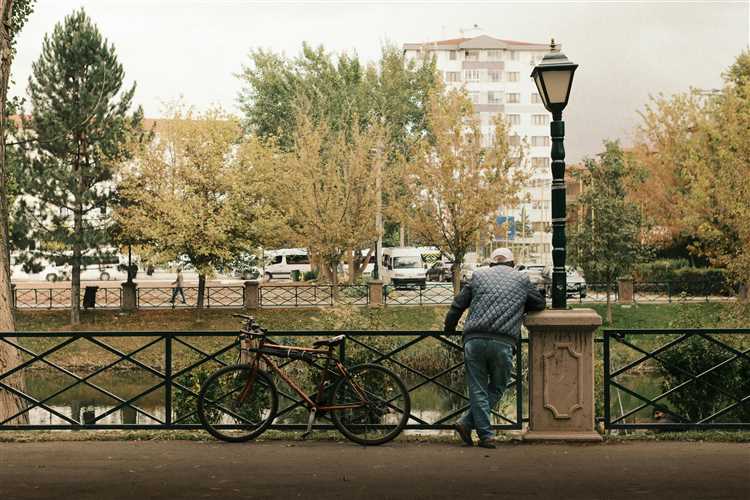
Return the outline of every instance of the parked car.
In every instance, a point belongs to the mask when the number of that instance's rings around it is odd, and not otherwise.
[[[587,296],[587,285],[585,280],[580,271],[571,266],[566,266],[566,279],[567,291],[566,296],[571,297],[577,295],[582,299]],[[546,285],[552,286],[552,266],[546,266],[543,275]]]
[[[439,260],[431,265],[426,272],[427,281],[434,282],[448,282],[452,281],[452,273],[451,271],[452,263]]]
[[[303,275],[311,270],[310,262],[307,250],[303,249],[279,249],[281,250],[265,251],[266,263],[263,272],[264,278],[269,281],[275,278],[291,278],[293,272],[296,271]]]
[[[544,296],[546,295],[547,281],[544,274],[545,266],[541,265],[535,265],[517,265],[516,268],[518,271],[527,275],[532,284],[534,284],[539,292]]]

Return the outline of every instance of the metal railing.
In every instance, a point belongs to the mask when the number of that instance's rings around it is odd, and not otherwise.
[[[18,349],[24,358],[21,365],[0,373],[0,390],[9,391],[25,402],[25,407],[0,423],[0,430],[102,429],[199,429],[195,407],[200,384],[211,371],[236,361],[239,353],[236,332],[20,332],[16,333],[0,333],[0,341]],[[348,366],[365,362],[383,365],[398,373],[405,382],[412,399],[408,430],[450,430],[452,422],[469,407],[463,372],[463,349],[458,337],[448,337],[439,332],[390,331],[370,332],[353,331],[315,332],[277,331],[268,335],[276,340],[308,345],[316,338],[340,334],[347,335],[339,354]],[[493,412],[495,429],[521,429],[523,418],[523,357],[519,354],[499,410]],[[299,397],[277,380],[280,397],[279,412],[272,429],[304,429],[307,416]],[[72,361],[80,357],[82,350],[86,351],[88,359],[97,354],[101,359],[85,372]],[[128,371],[134,373],[135,386],[120,384]],[[331,422],[322,416],[315,429],[333,429]],[[15,376],[22,376],[26,382],[25,387],[11,382]],[[296,370],[297,377],[306,373]],[[107,373],[117,375],[108,379]]]
[[[279,307],[310,307],[344,305],[369,305],[369,287],[365,285],[264,285],[259,288],[259,306],[268,308]]]
[[[137,308],[164,308],[169,307],[192,308],[197,306],[198,298],[198,286],[183,287],[185,302],[182,301],[183,296],[178,293],[173,301],[174,287],[144,287],[138,286],[137,291]],[[244,286],[206,286],[204,294],[204,307],[208,308],[227,307],[241,308],[244,304]]]
[[[15,308],[24,309],[61,309],[70,308],[71,304],[71,292],[70,288],[59,288],[55,287],[41,288],[24,288],[13,287],[13,303]],[[96,294],[96,308],[120,308],[122,304],[121,300],[122,290],[118,287],[97,287]],[[81,300],[83,303],[83,298],[86,286],[81,286]]]
[[[383,290],[384,295],[383,302],[386,305],[450,305],[454,299],[453,284],[426,284],[425,286],[399,287],[392,285],[384,285]]]
[[[604,382],[604,424],[607,429],[642,429],[677,430],[715,428],[750,428],[750,329],[605,329],[603,341]],[[645,373],[648,377],[647,384],[642,381]]]

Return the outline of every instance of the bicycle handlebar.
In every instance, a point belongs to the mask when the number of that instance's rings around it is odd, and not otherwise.
[[[252,316],[241,314],[232,314],[233,317],[235,317],[248,320],[249,321],[254,321],[254,317]]]

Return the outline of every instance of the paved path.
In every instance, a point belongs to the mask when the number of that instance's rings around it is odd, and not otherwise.
[[[447,499],[501,497],[513,499],[534,498],[585,499],[750,499],[750,444],[651,442],[593,445],[556,445],[502,444],[496,451],[436,443],[400,443],[366,449],[346,442],[265,442],[236,445],[213,442],[161,442],[69,442],[0,444],[0,497],[4,500],[27,499],[129,499],[246,498]]]

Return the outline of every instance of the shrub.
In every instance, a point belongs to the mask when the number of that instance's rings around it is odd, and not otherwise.
[[[688,383],[667,397],[676,413],[692,422],[698,422],[750,395],[750,361],[741,357],[729,362],[696,380],[690,381],[694,377],[707,371],[735,355],[730,350],[701,337],[694,335],[658,356],[664,363],[659,366],[664,378],[662,390],[667,391],[684,383]],[[720,422],[750,422],[750,401],[717,418]],[[728,336],[724,336],[718,339],[731,345],[736,341]]]

